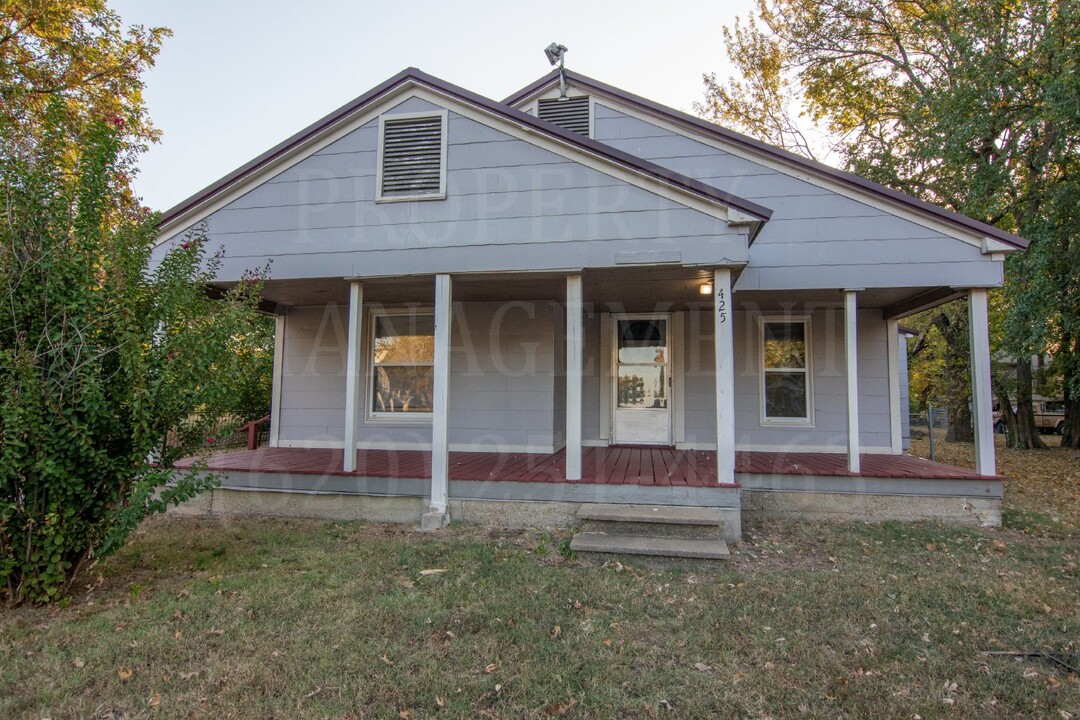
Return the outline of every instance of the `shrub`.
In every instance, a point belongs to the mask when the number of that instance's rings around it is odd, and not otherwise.
[[[56,600],[84,564],[117,550],[142,519],[194,496],[218,481],[195,470],[176,475],[172,462],[204,444],[201,424],[213,424],[226,410],[231,385],[245,368],[235,355],[237,340],[255,332],[262,319],[254,312],[262,273],[253,273],[216,301],[206,294],[219,260],[207,251],[203,232],[196,230],[151,266],[156,219],[127,196],[121,120],[90,123],[75,148],[57,128],[68,130],[59,111],[46,117],[44,132],[32,141],[0,128],[0,188],[6,212],[0,223],[0,574],[8,603]]]

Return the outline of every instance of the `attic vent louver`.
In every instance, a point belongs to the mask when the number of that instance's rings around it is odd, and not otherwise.
[[[590,105],[588,95],[564,100],[552,99],[541,99],[538,103],[538,117],[573,132],[588,137],[590,133]]]
[[[383,125],[380,196],[384,198],[397,198],[419,196],[441,196],[444,192],[443,184],[444,140],[443,134],[444,116],[431,116],[400,118],[384,118]]]

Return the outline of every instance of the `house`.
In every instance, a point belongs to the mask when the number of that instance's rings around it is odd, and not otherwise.
[[[451,516],[523,523],[571,522],[599,507],[708,509],[723,519],[726,538],[738,539],[742,512],[816,517],[947,518],[964,522],[999,523],[1001,482],[994,468],[986,289],[1002,285],[1004,256],[1027,246],[1019,237],[571,72],[549,74],[500,103],[408,68],[163,214],[157,256],[199,223],[223,250],[219,279],[224,286],[271,260],[263,301],[277,319],[270,448],[211,457],[208,467],[229,471],[228,480],[203,509],[367,517],[443,526]],[[965,295],[969,298],[978,466],[974,472],[904,456],[900,318]]]

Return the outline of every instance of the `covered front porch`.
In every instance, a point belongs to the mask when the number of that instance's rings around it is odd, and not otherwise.
[[[735,483],[720,483],[715,475],[715,452],[653,447],[608,446],[584,449],[581,480],[567,480],[565,449],[552,453],[449,452],[448,505],[452,517],[500,525],[523,526],[575,525],[582,509],[602,504],[710,507],[724,517],[726,540],[738,541],[743,518],[778,516],[856,520],[941,520],[971,524],[997,524],[1004,479],[905,455],[863,454],[859,474],[849,472],[846,453],[735,452]],[[210,512],[305,515],[414,523],[429,498],[432,454],[424,450],[360,450],[354,455],[355,469],[345,469],[343,450],[324,448],[260,448],[255,450],[220,453],[205,459],[207,471],[227,474],[222,489],[213,493]],[[179,465],[191,469],[197,461],[190,457]]]
[[[296,478],[324,477],[333,492],[366,493],[375,485],[426,498],[424,524],[437,527],[448,520],[447,503],[473,482],[497,483],[499,500],[570,498],[575,502],[599,502],[587,487],[645,488],[629,495],[643,501],[738,506],[739,489],[796,492],[928,493],[930,481],[994,483],[992,453],[980,452],[979,474],[901,455],[901,410],[896,317],[943,298],[910,289],[837,289],[778,294],[756,290],[732,292],[741,268],[670,265],[553,273],[486,273],[313,281],[269,281],[264,296],[278,317],[270,449],[211,458],[210,469],[242,474],[258,488],[266,477],[277,490],[319,491]],[[985,398],[984,368],[976,366],[976,399]],[[973,313],[985,307],[985,292],[971,290]],[[697,495],[715,490],[733,491],[720,502]],[[692,491],[656,497],[655,490],[680,488]],[[558,491],[537,491],[539,485],[562,486]]]
[[[849,478],[854,488],[856,480],[870,478],[905,480],[999,482],[1003,478],[982,475],[967,469],[905,455],[863,454],[859,473],[851,473],[845,453],[735,452],[735,484],[718,481],[714,451],[678,450],[667,447],[611,446],[586,448],[583,453],[581,479],[567,479],[565,450],[549,453],[449,452],[448,479],[460,481],[563,483],[673,487],[740,487],[739,476],[802,476]],[[416,450],[357,450],[353,469],[346,469],[342,449],[264,448],[215,454],[205,460],[207,471],[349,477],[360,479],[355,484],[356,492],[363,492],[365,478],[394,479],[428,479],[431,475],[432,452]],[[191,468],[199,461],[194,457],[178,462],[180,469]],[[297,490],[317,489],[307,484]]]

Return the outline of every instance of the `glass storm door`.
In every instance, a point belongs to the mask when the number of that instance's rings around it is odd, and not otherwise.
[[[614,388],[613,436],[615,444],[644,444],[671,445],[671,411],[669,398],[672,386],[670,356],[668,340],[669,316],[651,315],[647,316],[615,316],[613,325],[615,357],[613,378]]]

